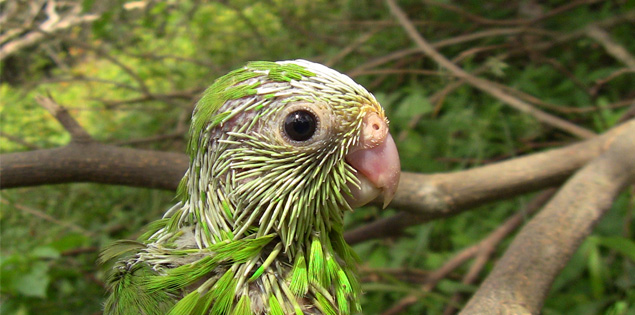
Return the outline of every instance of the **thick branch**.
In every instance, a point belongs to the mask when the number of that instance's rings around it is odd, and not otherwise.
[[[425,281],[420,290],[424,292],[428,292],[434,288],[439,282],[467,261],[473,257],[486,256],[489,260],[489,257],[500,243],[504,239],[515,230],[523,223],[527,216],[531,215],[546,203],[555,193],[555,189],[548,189],[531,200],[525,208],[519,211],[508,219],[486,237],[477,243],[460,251],[456,255],[449,259],[440,267],[426,276]],[[417,294],[410,294],[398,302],[392,307],[381,314],[384,315],[402,314],[407,307],[417,302],[418,298]],[[473,263],[469,271],[464,277],[464,283],[470,283],[465,280],[471,275],[477,276],[480,271],[483,264]],[[459,293],[455,293],[456,298]],[[476,269],[478,270],[471,272]]]
[[[13,153],[0,155],[0,188],[7,188],[77,182],[90,182],[167,189],[174,190],[187,168],[188,159],[185,154],[125,148],[90,142],[89,143],[73,142],[68,145],[60,148]]]
[[[580,244],[591,232],[596,223],[610,208],[616,196],[625,186],[635,182],[635,139],[633,130],[621,128],[606,141],[607,150],[574,175],[540,213],[535,216],[521,231],[464,309],[462,314],[506,314],[510,313],[525,314],[538,314],[553,281],[575,252]]]
[[[464,171],[429,175],[409,173],[404,173],[392,206],[410,212],[401,214],[402,219],[396,217],[378,221],[373,225],[393,224],[383,227],[375,226],[380,230],[387,228],[397,232],[404,227],[435,218],[448,216],[487,202],[560,184],[576,170],[601,153],[607,142],[615,134],[626,130],[635,135],[635,121],[631,121],[613,129],[602,136],[569,146]],[[0,155],[0,187],[5,188],[75,182],[92,182],[167,189],[175,189],[187,166],[187,158],[185,154],[125,148],[94,143],[73,143],[61,148],[13,153]],[[374,235],[385,235],[379,230],[370,233]],[[400,220],[404,220],[402,224],[392,225]]]
[[[464,171],[428,175],[424,174],[407,174],[401,179],[397,193],[390,206],[406,211],[390,217],[385,218],[347,232],[346,237],[348,242],[355,243],[374,238],[399,235],[406,227],[423,223],[438,218],[452,216],[474,207],[493,201],[511,197],[549,187],[560,185],[577,170],[601,154],[617,134],[635,134],[635,120],[632,120],[609,131],[601,136],[569,146]]]
[[[566,147],[460,172],[429,175],[404,173],[392,207],[408,211],[386,219],[382,219],[349,232],[346,236],[348,241],[355,243],[374,238],[394,235],[406,228],[435,218],[451,216],[484,203],[560,184],[579,168],[601,153],[615,134],[623,132],[635,133],[635,120],[617,127],[601,136]],[[61,148],[13,153],[0,155],[0,187],[4,189],[27,186],[76,182],[91,182],[175,190],[187,167],[188,158],[185,154],[133,149],[93,143],[73,143]]]

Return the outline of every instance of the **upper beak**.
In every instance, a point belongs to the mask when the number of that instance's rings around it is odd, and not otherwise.
[[[363,205],[373,200],[380,195],[382,195],[384,208],[388,205],[395,195],[399,181],[400,173],[400,164],[398,152],[394,141],[388,130],[388,123],[380,114],[374,111],[368,111],[363,119],[363,124],[359,142],[349,152],[346,156],[346,161],[354,168],[358,171],[357,176],[360,181],[360,187],[356,187],[352,182],[348,184],[352,194],[347,200],[350,206],[353,208]]]

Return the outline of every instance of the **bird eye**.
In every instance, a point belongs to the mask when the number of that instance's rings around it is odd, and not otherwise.
[[[287,135],[291,140],[298,141],[305,141],[311,138],[315,134],[317,127],[317,119],[315,115],[311,112],[306,110],[298,110],[288,114],[285,119],[284,124],[284,130]]]

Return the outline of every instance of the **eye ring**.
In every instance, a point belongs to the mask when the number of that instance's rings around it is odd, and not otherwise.
[[[304,109],[299,109],[289,113],[285,116],[282,128],[287,137],[291,140],[297,142],[304,142],[310,140],[316,133],[319,123],[317,116],[311,111]]]

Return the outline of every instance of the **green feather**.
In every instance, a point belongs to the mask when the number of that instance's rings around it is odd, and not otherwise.
[[[229,204],[226,200],[223,200],[222,202],[222,206],[224,211],[228,218],[233,218],[233,212]]]
[[[231,309],[233,303],[237,281],[234,277],[235,277],[235,273],[231,269],[226,271],[224,275],[220,278],[212,290],[213,291],[212,295],[215,300],[211,310],[211,314],[216,315],[224,314],[228,314]]]
[[[253,239],[243,239],[236,241],[232,241],[217,244],[209,248],[211,251],[216,253],[215,259],[220,260],[231,259],[235,262],[245,262],[261,252],[262,248],[268,244],[274,237],[274,234],[270,234],[265,236]]]
[[[138,240],[144,242],[149,240],[149,238],[162,228],[169,222],[169,218],[163,218],[150,223],[145,227],[146,231],[142,235],[138,237]]]
[[[359,133],[363,106],[373,106],[381,110],[372,95],[346,77],[328,69],[305,61],[263,62],[250,63],[217,79],[203,94],[192,116],[187,152],[190,157],[190,165],[177,190],[177,203],[163,218],[150,224],[138,242],[128,241],[113,244],[101,254],[100,262],[119,260],[107,281],[112,293],[106,302],[106,314],[247,314],[265,312],[275,315],[302,314],[305,307],[312,311],[314,307],[302,305],[298,301],[313,303],[324,314],[346,314],[359,309],[360,288],[355,268],[358,258],[342,237],[343,213],[349,209],[343,196],[349,193],[347,183],[357,184],[355,170],[345,162],[345,156]],[[277,122],[291,104],[319,104],[337,119],[337,128],[319,148],[290,145],[276,136]]]
[[[330,287],[332,282],[336,279],[337,275],[337,272],[342,269],[341,268],[340,266],[331,255],[327,255],[326,262],[326,270],[324,273],[325,282],[324,286],[326,287]]]
[[[282,243],[278,243],[271,252],[262,264],[256,271],[249,280],[250,282],[256,279],[261,276],[264,271],[265,270],[271,265],[280,253],[282,248]]]
[[[168,232],[176,232],[179,228],[178,224],[182,214],[183,214],[183,209],[179,209],[176,213],[169,218],[167,220],[165,227]]]
[[[200,293],[196,290],[194,290],[178,302],[170,311],[167,315],[179,315],[196,314],[193,312],[199,301],[200,297]]]
[[[260,62],[250,62],[244,67],[233,71],[219,78],[204,92],[202,97],[196,107],[196,111],[193,115],[190,131],[190,140],[188,144],[188,152],[192,159],[200,146],[200,141],[199,136],[206,124],[211,122],[212,127],[222,123],[230,116],[225,113],[216,115],[217,110],[227,101],[237,99],[256,94],[256,88],[261,84],[258,82],[251,84],[240,84],[250,79],[265,75],[270,80],[277,82],[287,82],[291,80],[299,80],[304,76],[308,77],[316,75],[312,72],[299,65],[291,64],[282,65],[274,62],[258,61]],[[268,71],[268,74],[261,73],[253,70]]]
[[[321,310],[324,315],[337,315],[337,313],[330,301],[321,293],[320,292],[316,292],[315,294],[317,302],[317,303],[314,304]]]
[[[189,178],[187,172],[182,179],[180,181],[177,187],[176,194],[176,199],[180,201],[186,201],[188,196],[187,194],[187,190],[188,186],[187,185]]]
[[[353,250],[346,242],[343,237],[341,227],[335,228],[329,234],[329,238],[331,242],[331,246],[337,255],[344,260],[346,266],[355,266],[359,264],[361,260],[357,254]]]
[[[323,249],[322,245],[320,241],[317,237],[313,237],[313,240],[310,246],[310,256],[308,270],[309,280],[320,285],[325,285],[325,272],[324,268],[325,262],[323,253]]]
[[[290,63],[286,64],[280,64],[275,62],[263,61],[254,61],[247,64],[246,68],[257,70],[269,70],[268,79],[276,82],[287,81],[285,78],[296,80],[300,80],[303,76],[307,77],[311,77],[316,75],[315,73],[308,70],[304,67],[299,65]]]
[[[211,122],[213,127],[219,124],[227,117],[215,117],[216,112],[226,101],[256,94],[255,88],[260,84],[242,85],[237,84],[244,81],[262,75],[254,72],[248,72],[244,69],[238,69],[220,78],[205,91],[202,97],[197,104],[195,112],[193,114],[187,151],[193,159],[200,146],[200,136],[206,125]]]
[[[352,268],[345,268],[346,279],[349,281],[350,286],[352,293],[352,297],[354,301],[357,301],[359,295],[361,291],[361,287],[359,283],[358,279]]]
[[[145,266],[138,265],[131,267],[131,269],[109,277],[112,280],[108,283],[109,289],[113,292],[106,301],[104,305],[104,313],[116,315],[127,315],[132,313],[136,314],[159,315],[166,314],[169,309],[174,302],[167,292],[161,292],[153,293],[149,292],[141,280],[153,272]]]
[[[293,294],[297,296],[303,296],[307,293],[309,286],[308,276],[306,263],[304,255],[298,254],[295,258],[295,262],[292,270],[292,274],[289,287]]]
[[[232,315],[253,315],[251,307],[251,300],[248,295],[242,295],[242,296],[236,305],[232,313]]]
[[[151,292],[156,292],[164,290],[174,291],[175,290],[179,290],[189,285],[210,273],[218,266],[218,262],[212,256],[206,256],[198,261],[175,268],[167,270],[165,275],[156,275],[147,277],[147,286]]]
[[[120,240],[114,242],[106,247],[100,254],[98,260],[98,264],[105,264],[113,261],[116,259],[120,259],[127,255],[140,250],[146,246],[144,244],[137,241],[129,240]]]
[[[284,315],[284,313],[277,298],[272,294],[269,298],[269,314],[272,315]]]
[[[196,306],[192,312],[192,314],[208,314],[210,308],[214,300],[214,298],[213,291],[208,291],[200,297]]]
[[[348,276],[344,270],[338,269],[337,275],[335,279],[337,284],[335,286],[335,294],[339,310],[340,309],[343,313],[350,313],[350,308],[349,299],[356,300],[357,296],[356,292],[354,292],[350,282]]]
[[[263,265],[257,268],[257,269],[249,279],[250,282],[252,282],[258,278],[263,274],[265,270],[265,266]]]
[[[337,275],[337,281],[338,283],[336,287],[338,292],[341,292],[347,295],[352,294],[353,292],[351,284],[345,271],[341,269],[339,269]]]

